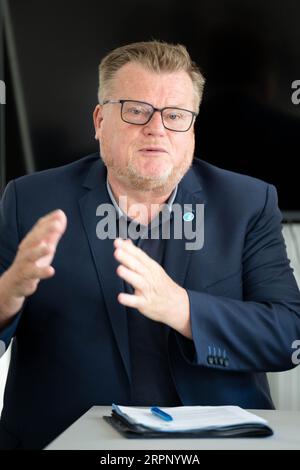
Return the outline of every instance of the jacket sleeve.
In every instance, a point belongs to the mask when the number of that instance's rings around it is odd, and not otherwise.
[[[7,270],[14,260],[20,242],[19,238],[17,210],[17,204],[15,186],[15,182],[11,181],[7,186],[0,202],[0,276]],[[0,331],[0,356],[4,353],[16,331],[17,326],[22,312],[19,312],[8,326],[1,330]]]
[[[243,301],[187,289],[190,305],[191,326],[193,342],[176,333],[176,338],[182,353],[190,363],[204,367],[243,372],[283,371],[295,367],[292,359],[295,341],[300,339],[300,294],[287,257],[285,245],[281,230],[281,214],[278,208],[276,188],[268,184],[265,204],[257,220],[249,226],[245,237],[242,263],[243,277]]]

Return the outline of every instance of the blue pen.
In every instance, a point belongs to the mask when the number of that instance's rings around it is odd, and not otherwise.
[[[166,413],[159,408],[157,407],[151,407],[150,410],[152,414],[156,416],[165,421],[171,421],[173,420],[172,416]]]

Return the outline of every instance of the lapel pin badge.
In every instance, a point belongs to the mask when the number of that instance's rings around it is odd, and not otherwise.
[[[186,212],[185,214],[184,212],[183,219],[184,221],[189,222],[193,220],[194,218],[194,214],[191,212]]]

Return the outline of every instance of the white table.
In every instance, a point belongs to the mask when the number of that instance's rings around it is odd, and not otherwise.
[[[107,423],[103,420],[102,415],[111,415],[111,407],[103,406],[94,406],[74,423],[66,430],[46,447],[47,450],[60,450],[64,449],[71,450],[77,449],[94,450],[133,450],[140,449],[145,450],[149,449],[165,450],[178,449],[182,450],[229,449],[300,449],[300,412],[264,410],[249,410],[252,412],[266,419],[274,432],[273,436],[261,438],[236,438],[232,439],[226,438],[205,439],[201,438],[185,439],[127,439],[122,436]]]

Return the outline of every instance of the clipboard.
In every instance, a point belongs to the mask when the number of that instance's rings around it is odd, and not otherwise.
[[[230,426],[224,426],[217,428],[189,431],[173,432],[152,430],[140,424],[133,424],[118,414],[114,411],[112,411],[111,416],[103,416],[103,419],[108,423],[124,437],[128,439],[146,439],[156,438],[162,439],[178,438],[182,439],[201,438],[232,438],[267,437],[273,435],[273,430],[266,424],[255,423]]]

